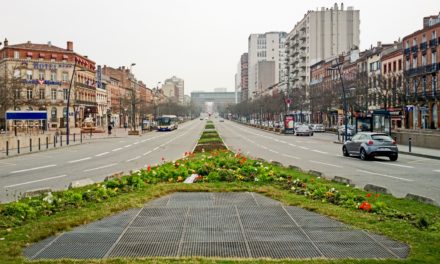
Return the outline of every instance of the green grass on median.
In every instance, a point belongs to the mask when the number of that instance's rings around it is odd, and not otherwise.
[[[141,207],[144,203],[167,194],[178,191],[187,192],[197,191],[218,192],[250,191],[261,193],[289,205],[299,206],[331,217],[347,224],[389,237],[410,244],[411,250],[409,258],[404,260],[326,260],[322,259],[304,260],[240,260],[240,263],[396,263],[440,263],[440,208],[410,200],[395,198],[389,195],[376,195],[299,171],[255,160],[245,156],[224,151],[216,151],[197,155],[191,154],[179,161],[165,163],[160,166],[145,169],[126,177],[67,191],[53,193],[49,200],[47,195],[0,206],[0,263],[21,263],[25,261],[21,256],[24,247],[29,244],[80,225],[92,222],[115,213],[135,207]],[[169,259],[159,258],[131,259],[79,260],[65,260],[37,261],[32,263],[223,263],[232,263],[233,261],[200,258],[188,259]],[[181,183],[183,179],[194,172],[200,175],[196,183],[190,185]],[[369,210],[363,210],[359,207],[366,202],[372,206]]]

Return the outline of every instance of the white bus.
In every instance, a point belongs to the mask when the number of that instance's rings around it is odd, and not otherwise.
[[[161,116],[156,119],[157,123],[157,131],[171,131],[178,128],[178,121],[177,116],[173,115],[165,115]]]

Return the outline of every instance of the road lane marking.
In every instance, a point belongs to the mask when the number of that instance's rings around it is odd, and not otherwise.
[[[155,151],[159,149],[159,147],[156,147],[152,150]]]
[[[385,162],[381,162],[375,161],[375,163],[386,165],[391,166],[393,166],[407,168],[413,169],[414,167],[412,166],[397,164]]]
[[[273,153],[279,154],[280,153],[271,149],[268,150]]]
[[[117,165],[117,163],[113,163],[115,164],[111,164],[103,166],[90,169],[85,170],[82,172],[88,172],[92,171],[106,168],[111,167]]]
[[[49,165],[38,167],[27,169],[19,170],[10,172],[12,173],[10,174],[13,174],[23,172],[31,171],[41,169],[53,167],[58,166],[54,164],[50,165]]]
[[[117,148],[112,150],[114,152],[121,150],[123,149],[121,148]]]
[[[134,143],[132,144],[135,145],[136,145],[140,143],[139,141]]]
[[[10,188],[19,186],[24,185],[40,182],[54,179],[66,177],[68,175],[62,175],[58,176],[50,177],[38,180],[30,181],[16,184],[5,186],[5,188]]]
[[[317,153],[326,154],[328,154],[328,152],[321,151],[317,150],[310,150]]]
[[[137,157],[130,159],[125,162],[128,162],[133,161],[138,159],[142,157],[141,156],[137,156]]]
[[[294,156],[286,154],[281,154],[286,157],[295,159],[300,160],[301,158]]]
[[[131,144],[129,145],[124,146],[124,148],[127,148],[133,146]]]
[[[140,141],[143,143],[147,141],[145,138],[144,140]]]
[[[91,158],[92,157],[87,157],[86,158],[70,161],[67,163],[75,163],[87,160],[90,160]]]
[[[298,146],[297,145],[289,143],[288,145],[294,147]]]
[[[384,174],[377,173],[363,170],[357,170],[358,172],[362,172],[368,174],[381,176],[391,178],[400,180],[405,181],[412,182],[415,180],[412,180],[404,178],[397,177]]]
[[[338,165],[326,163],[312,160],[309,160],[309,162],[323,165],[335,167],[339,168],[343,168],[343,167]]]
[[[305,150],[309,150],[309,148],[308,147],[300,146],[298,147]]]
[[[109,152],[105,152],[103,153],[101,153],[94,156],[98,157],[103,156],[109,154]]]
[[[435,172],[439,172],[440,174],[440,170],[432,170]]]
[[[145,156],[151,153],[153,151],[149,151],[145,153],[142,155]]]

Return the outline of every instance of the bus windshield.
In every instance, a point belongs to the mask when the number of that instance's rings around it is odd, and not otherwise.
[[[167,126],[171,124],[171,118],[169,117],[162,117],[158,119],[158,125],[161,126]]]

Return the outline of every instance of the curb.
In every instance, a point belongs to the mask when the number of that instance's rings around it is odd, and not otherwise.
[[[440,156],[436,156],[424,154],[410,152],[402,151],[399,150],[399,154],[401,154],[411,156],[423,157],[424,158],[440,160]]]
[[[83,179],[71,182],[69,185],[68,189],[76,188],[81,187],[88,186],[86,185],[91,185],[95,183],[92,179],[88,178],[84,179]]]
[[[23,196],[25,198],[38,196],[52,191],[51,188],[46,187],[46,188],[35,189],[26,191]]]

